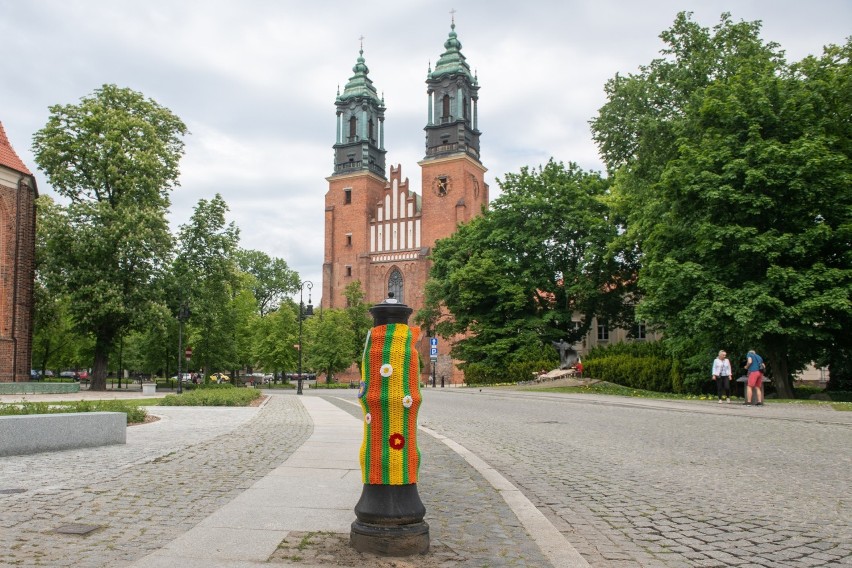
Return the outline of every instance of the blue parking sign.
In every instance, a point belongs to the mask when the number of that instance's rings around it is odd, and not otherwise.
[[[435,358],[438,356],[438,348],[436,347],[431,347],[430,350],[430,357]]]

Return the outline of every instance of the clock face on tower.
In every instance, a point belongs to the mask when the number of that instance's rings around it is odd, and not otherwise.
[[[439,197],[445,197],[449,192],[451,188],[451,181],[449,176],[437,176],[433,182],[433,190],[435,194]]]

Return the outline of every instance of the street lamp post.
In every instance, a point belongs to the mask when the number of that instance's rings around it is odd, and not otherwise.
[[[314,284],[310,281],[305,281],[300,283],[299,323],[299,361],[297,383],[297,395],[303,395],[302,386],[303,377],[302,374],[303,330],[303,319],[313,315],[313,307],[311,304],[311,291]],[[303,305],[303,294],[305,286],[307,286],[309,295],[307,308]]]
[[[190,311],[188,305],[182,302],[178,312],[179,330],[178,361],[177,364],[177,393],[182,395],[181,359],[185,356],[182,344],[182,335],[183,325],[190,315]]]

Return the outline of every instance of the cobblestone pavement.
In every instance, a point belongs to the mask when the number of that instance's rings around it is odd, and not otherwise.
[[[416,440],[423,456],[418,476],[418,492],[426,509],[425,521],[430,525],[430,540],[432,544],[440,543],[451,549],[460,560],[449,563],[448,566],[478,567],[545,567],[550,565],[537,546],[529,537],[518,519],[503,499],[485,479],[461,457],[435,438],[420,431]],[[355,401],[355,394],[326,396],[326,399],[361,420],[362,410],[345,401]]]
[[[306,412],[295,396],[273,396],[263,408],[213,408],[157,407],[151,411],[164,417],[158,423],[129,427],[126,445],[0,458],[0,566],[68,566],[81,567],[122,566],[157,549],[200,522],[282,462],[307,439],[313,429]],[[70,523],[103,527],[89,535],[59,534],[55,530]],[[26,489],[21,493],[2,493],[2,490]]]
[[[486,389],[425,389],[420,423],[466,446],[504,474],[554,523],[592,566],[601,567],[797,567],[852,566],[852,413],[771,402],[759,408],[702,401],[655,401]]]

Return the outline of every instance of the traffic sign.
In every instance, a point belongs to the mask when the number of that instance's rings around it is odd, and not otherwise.
[[[190,360],[192,356],[193,352],[192,348],[190,347],[186,347],[185,352],[185,356],[186,360]]]
[[[430,338],[430,346],[433,347],[437,347],[438,343],[438,338],[434,337],[432,338]]]
[[[438,354],[438,348],[436,347],[431,347],[430,350],[430,357],[433,358],[437,358]]]

